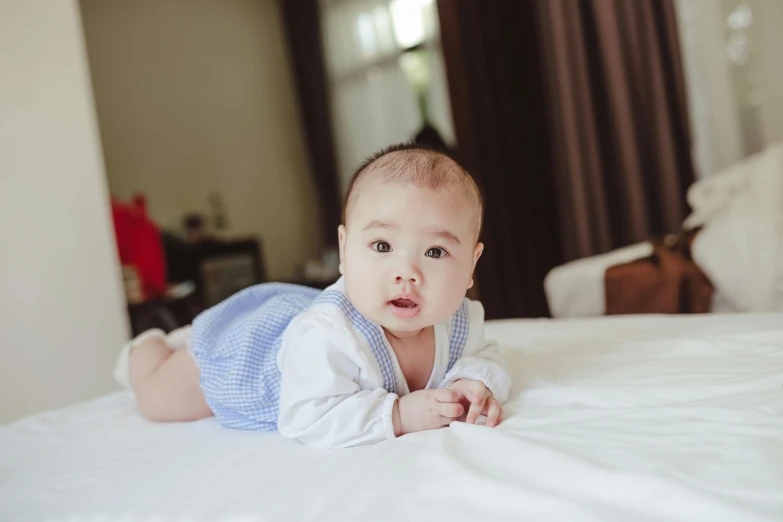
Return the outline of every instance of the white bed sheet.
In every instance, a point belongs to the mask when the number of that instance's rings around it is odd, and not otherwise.
[[[488,333],[509,348],[509,364],[517,379],[507,406],[507,419],[497,430],[457,423],[446,429],[411,435],[373,446],[339,450],[311,450],[277,435],[226,430],[209,420],[186,424],[150,424],[139,417],[131,397],[126,392],[34,417],[0,428],[0,520],[123,520],[255,521],[270,520],[389,520],[684,521],[783,521],[783,315],[617,318],[573,322],[513,321],[490,323]]]

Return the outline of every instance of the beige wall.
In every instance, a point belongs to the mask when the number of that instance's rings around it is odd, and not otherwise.
[[[108,201],[86,57],[76,0],[5,0],[0,3],[0,239],[0,424],[32,412],[86,399],[116,388],[111,378],[112,364],[128,333],[113,238],[109,223]]]
[[[262,236],[270,278],[292,277],[297,265],[319,252],[316,200],[311,180],[280,17],[275,0],[81,0],[81,4],[109,183],[112,193],[125,199],[138,190],[147,194],[151,215],[163,226],[178,227],[184,212],[209,211],[208,195],[216,189],[225,200],[233,234]]]

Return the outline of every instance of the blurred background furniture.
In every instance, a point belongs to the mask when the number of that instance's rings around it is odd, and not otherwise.
[[[186,242],[171,234],[165,234],[163,238],[167,269],[167,282],[172,283],[193,282],[199,303],[205,308],[214,305],[240,290],[265,281],[266,275],[260,239],[250,238],[230,240],[204,239],[197,242]]]
[[[567,318],[638,313],[783,313],[783,141],[769,145],[760,152],[743,159],[708,177],[700,179],[688,189],[688,202],[693,211],[682,224],[682,232],[647,241],[599,255],[586,257],[555,267],[546,277],[544,286],[552,317]]]
[[[166,269],[166,291],[139,300],[128,297],[128,310],[133,336],[149,328],[159,328],[167,332],[190,323],[199,313],[243,289],[265,281],[266,277],[262,254],[261,242],[253,238],[231,240],[203,239],[193,242],[186,241],[174,234],[163,232],[161,236]]]

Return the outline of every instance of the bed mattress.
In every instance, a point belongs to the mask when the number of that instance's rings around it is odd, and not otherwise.
[[[151,424],[139,416],[132,397],[124,391],[0,427],[0,520],[142,521],[391,520],[681,521],[783,521],[783,315],[722,316],[605,318],[579,321],[519,320],[488,323],[487,333],[507,349],[508,364],[515,379],[504,423],[496,429],[457,423],[441,430],[409,435],[373,446],[334,450],[311,449],[273,433],[243,432],[220,428],[213,419],[183,424]]]

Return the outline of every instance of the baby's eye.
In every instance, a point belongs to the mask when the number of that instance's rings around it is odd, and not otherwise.
[[[380,253],[387,253],[391,251],[391,247],[389,243],[385,241],[377,241],[373,243],[372,243],[371,247],[376,251]]]
[[[430,257],[437,259],[442,258],[447,256],[449,254],[443,249],[438,247],[434,247],[429,249],[428,250],[425,255],[425,256]]]

